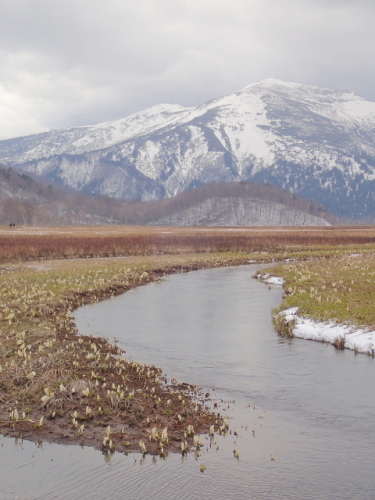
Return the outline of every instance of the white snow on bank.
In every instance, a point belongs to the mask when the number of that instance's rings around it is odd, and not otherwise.
[[[293,329],[293,333],[295,337],[310,340],[325,342],[333,344],[336,340],[341,338],[345,340],[344,346],[348,349],[367,354],[375,355],[375,331],[371,331],[363,329],[356,329],[354,326],[339,324],[332,322],[316,322],[306,318],[302,318],[298,316],[298,307],[294,307],[278,313],[284,315],[287,321],[295,321],[296,323]]]
[[[278,285],[283,285],[284,283],[285,282],[283,278],[275,276],[273,276],[269,274],[260,274],[262,275],[258,275],[257,278],[258,279],[265,283],[269,284]]]

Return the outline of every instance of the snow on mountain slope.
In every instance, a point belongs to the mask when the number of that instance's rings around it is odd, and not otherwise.
[[[37,160],[63,154],[79,154],[105,148],[139,135],[151,132],[159,127],[176,122],[180,116],[186,114],[190,108],[185,108],[179,105],[160,104],[125,118],[92,126],[82,126],[60,130],[54,130],[50,132],[24,137],[2,141],[1,156],[5,163],[10,160],[17,163],[22,163],[32,160]]]
[[[352,93],[269,79],[244,87],[241,91],[216,99],[195,108],[185,108],[175,105],[158,105],[123,119],[88,127],[79,127],[0,142],[0,161],[50,178],[87,193],[106,194],[120,198],[152,199],[172,196],[185,190],[212,181],[253,181],[278,185],[297,194],[313,199],[338,215],[359,217],[375,214],[375,104]]]

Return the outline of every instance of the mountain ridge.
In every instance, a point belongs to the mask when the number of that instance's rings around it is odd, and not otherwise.
[[[26,174],[0,165],[0,223],[7,224],[13,223],[25,225],[52,224],[106,224],[110,223],[148,225],[327,225],[339,222],[322,207],[309,200],[300,199],[276,187],[244,183],[233,184],[215,183],[203,186],[171,198],[146,202],[138,201],[115,200],[105,196],[91,196],[73,192],[63,188],[42,183]]]
[[[375,103],[350,92],[269,79],[246,86],[241,90],[212,100],[194,108],[165,104],[154,106],[126,118],[92,126],[75,127],[31,136],[0,141],[0,162],[38,174],[88,194],[105,194],[116,198],[159,199],[176,195],[188,189],[214,181],[237,182],[242,180],[277,185],[298,195],[313,199],[337,215],[356,218],[375,215]]]

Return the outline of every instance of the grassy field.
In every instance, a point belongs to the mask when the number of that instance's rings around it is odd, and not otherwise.
[[[101,338],[78,336],[70,315],[72,311],[81,305],[105,299],[135,287],[159,280],[166,274],[211,267],[243,264],[249,262],[270,262],[291,259],[295,261],[276,267],[273,273],[286,277],[287,283],[283,307],[299,305],[303,314],[320,319],[335,319],[373,326],[375,229],[371,227],[346,228],[149,228],[111,226],[113,227],[20,228],[0,230],[0,428],[2,432],[37,440],[48,439],[52,441],[96,446],[105,452],[142,450],[145,445],[148,452],[161,454],[194,446],[194,433],[208,432],[213,424],[216,432],[227,432],[225,421],[205,408],[204,397],[198,405],[196,388],[177,383],[165,384],[159,368],[128,361],[118,347]]]
[[[375,251],[370,249],[364,253],[338,254],[333,258],[316,260],[309,262],[296,262],[280,265],[268,271],[285,279],[285,295],[280,310],[295,306],[299,306],[299,315],[321,321],[331,320],[360,327],[364,326],[375,329]]]

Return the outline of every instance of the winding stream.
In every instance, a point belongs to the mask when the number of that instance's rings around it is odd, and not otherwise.
[[[332,346],[297,339],[283,340],[277,336],[271,323],[271,309],[280,303],[282,290],[276,287],[271,289],[251,277],[259,265],[206,270],[170,276],[161,285],[149,284],[108,301],[82,308],[74,313],[80,332],[116,338],[129,356],[162,367],[169,376],[204,387],[220,404],[220,410],[230,417],[232,434],[225,437],[217,436],[211,447],[208,438],[201,457],[196,461],[192,453],[185,459],[173,454],[165,460],[133,454],[125,456],[116,453],[108,463],[98,451],[87,448],[46,444],[40,445],[0,437],[0,499],[105,499],[231,499],[238,498],[261,499],[375,499],[375,390],[374,359],[348,351],[337,351]],[[240,454],[239,461],[232,456],[235,441]],[[199,470],[200,464],[207,466],[204,475]]]

